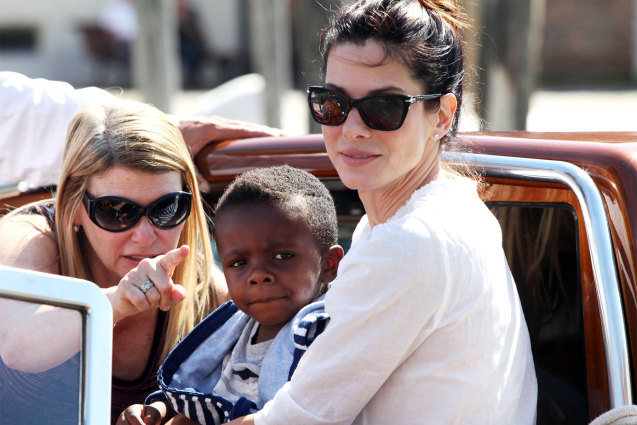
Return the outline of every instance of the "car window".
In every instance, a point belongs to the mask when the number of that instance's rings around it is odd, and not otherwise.
[[[334,200],[337,213],[339,232],[339,243],[343,248],[346,253],[351,245],[352,236],[357,224],[364,213],[364,209],[356,191],[349,190],[339,182],[328,182],[326,185],[331,189],[331,193]]]
[[[81,377],[82,350],[68,360],[50,369],[36,373],[31,373],[18,369],[11,368],[0,358],[0,416],[2,424],[11,425],[39,425],[78,424],[80,419]],[[12,308],[16,304],[28,304],[46,309],[54,306],[12,299],[0,300],[2,308]],[[44,340],[42,345],[38,346],[36,350],[31,350],[27,355],[36,357],[45,361],[51,354]],[[81,313],[73,309],[69,309],[72,316],[76,316],[77,320],[81,322]],[[77,338],[82,339],[81,333]]]
[[[64,361],[56,362],[43,370],[26,370],[20,358],[6,354],[6,361],[0,357],[0,424],[5,425],[49,425],[78,424],[107,425],[110,421],[110,405],[112,346],[112,309],[106,297],[95,284],[82,280],[0,266],[0,308],[28,316],[31,312],[24,312],[23,307],[35,307],[41,310],[61,309],[69,313],[65,319],[69,322],[77,320],[82,326],[71,326],[65,330],[72,340],[80,343],[80,350]],[[58,334],[49,340],[44,335],[42,343],[23,354],[38,360],[51,358],[51,346]]]
[[[579,424],[588,422],[588,407],[582,302],[577,216],[573,208],[566,204],[531,204],[490,202],[486,203],[498,219],[503,231],[503,246],[518,289],[530,335],[538,383],[538,424]]]

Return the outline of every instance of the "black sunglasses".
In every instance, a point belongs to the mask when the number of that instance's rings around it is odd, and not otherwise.
[[[125,198],[113,196],[108,196],[93,198],[87,193],[84,194],[83,202],[91,221],[104,230],[111,232],[121,232],[132,228],[143,216],[147,216],[154,225],[162,229],[172,228],[184,222],[191,212],[191,206],[192,194],[188,192],[174,192],[161,197],[145,207]]]
[[[441,94],[414,95],[413,96],[398,94],[383,94],[373,95],[357,99],[352,99],[345,95],[321,86],[309,86],[307,90],[308,100],[313,119],[321,125],[336,126],[343,124],[352,108],[357,108],[364,123],[371,129],[386,131],[398,130],[404,122],[411,104],[441,97]]]

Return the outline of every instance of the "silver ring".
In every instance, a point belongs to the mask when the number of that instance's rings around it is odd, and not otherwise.
[[[140,291],[144,294],[146,294],[148,290],[154,286],[154,283],[150,280],[146,280],[146,281],[142,283],[139,287]]]

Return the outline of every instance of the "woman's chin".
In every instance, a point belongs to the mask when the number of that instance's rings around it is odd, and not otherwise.
[[[348,189],[360,191],[361,190],[372,190],[375,186],[373,177],[367,173],[353,172],[343,171],[345,172],[338,172],[340,178],[342,182]]]

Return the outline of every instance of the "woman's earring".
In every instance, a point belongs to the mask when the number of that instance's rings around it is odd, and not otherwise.
[[[434,134],[434,138],[436,141],[439,137],[439,134],[437,133]]]
[[[80,226],[76,224],[74,224],[73,227],[74,232],[77,233],[79,232]]]

